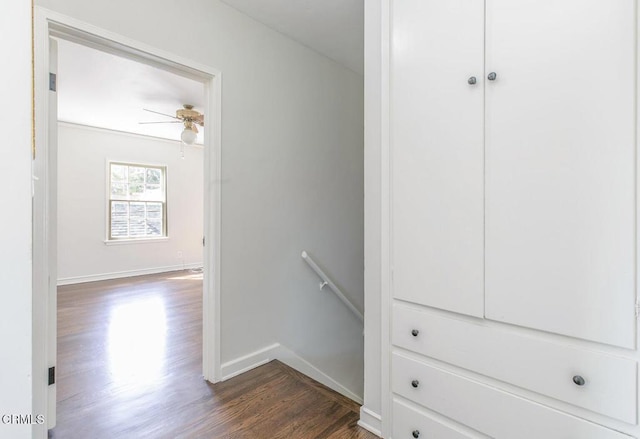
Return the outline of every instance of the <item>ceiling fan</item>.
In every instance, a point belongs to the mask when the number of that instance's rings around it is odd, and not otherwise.
[[[175,116],[148,109],[142,109],[145,111],[176,119],[171,121],[163,121],[139,122],[139,124],[177,123],[184,123],[184,129],[181,134],[181,138],[182,142],[188,145],[194,144],[197,138],[198,129],[197,128],[197,124],[204,128],[204,114],[194,110],[194,106],[189,104],[184,104],[182,109],[178,109]]]

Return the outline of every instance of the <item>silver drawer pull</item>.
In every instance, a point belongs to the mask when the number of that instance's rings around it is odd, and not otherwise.
[[[417,337],[419,333],[419,330],[415,329],[414,328],[411,332],[412,336]]]
[[[419,438],[420,436],[420,431],[418,430],[414,430],[412,433],[413,438]]]
[[[582,376],[578,375],[574,376],[573,377],[573,381],[576,385],[580,386],[584,386],[586,382],[584,378]]]
[[[411,383],[412,387],[417,388],[419,387],[419,381],[417,380],[413,380]]]

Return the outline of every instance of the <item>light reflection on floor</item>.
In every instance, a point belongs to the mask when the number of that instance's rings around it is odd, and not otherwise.
[[[110,373],[114,386],[131,386],[137,392],[144,392],[151,386],[157,385],[158,381],[164,375],[167,326],[165,304],[162,296],[152,296],[137,299],[113,307],[110,312],[107,342]]]

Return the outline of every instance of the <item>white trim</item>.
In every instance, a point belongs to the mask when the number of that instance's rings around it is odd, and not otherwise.
[[[203,158],[204,164],[204,238],[206,243],[203,250],[204,266],[208,269],[204,271],[203,286],[205,293],[203,297],[203,374],[205,379],[211,382],[217,382],[222,378],[221,365],[221,330],[220,326],[221,316],[221,283],[220,279],[221,267],[221,199],[222,159],[222,77],[220,71],[214,70],[211,80],[205,83],[205,126],[210,128],[205,130]]]
[[[275,343],[271,345],[223,364],[221,365],[222,377],[222,382],[249,371],[265,364],[273,360],[277,357],[281,344]]]
[[[640,171],[640,75],[640,56],[638,55],[640,48],[640,7],[636,1],[636,27],[635,25],[636,39],[635,62],[636,66],[635,101],[636,122],[635,127],[635,204],[635,249],[634,253],[635,259],[635,286],[636,308],[640,300],[640,282],[639,278],[640,272],[640,179],[638,175]],[[640,326],[636,320],[636,327],[634,345],[636,352],[638,349],[638,344],[640,341]]]
[[[278,360],[299,372],[305,375],[360,404],[363,402],[362,397],[358,395],[341,384],[301,357],[296,353],[290,349],[278,343],[275,343],[251,353],[225,363],[222,366],[222,371],[223,381],[241,374],[274,360]]]
[[[38,237],[34,235],[32,245],[32,260],[33,274],[37,273],[40,283],[34,279],[32,291],[32,300],[44,312],[38,313],[34,305],[32,312],[33,323],[44,317],[47,321],[41,325],[33,325],[33,352],[40,355],[34,355],[32,363],[33,379],[33,407],[39,413],[47,413],[47,422],[43,428],[33,427],[33,437],[44,437],[47,428],[55,427],[55,389],[49,387],[44,373],[50,366],[55,355],[52,337],[49,336],[54,321],[50,318],[56,305],[50,296],[50,291],[42,284],[43,279],[55,280],[55,261],[51,260],[49,252],[49,240],[45,237]],[[48,180],[54,181],[49,164],[51,149],[56,147],[50,144],[49,118],[51,109],[49,91],[50,53],[48,27],[36,15],[34,42],[34,53],[35,75],[34,79],[35,107],[35,138],[36,156],[32,163],[35,168],[36,163],[47,158],[46,168],[42,173],[45,178],[44,185],[41,189],[44,198],[39,207],[45,211],[40,219],[34,213],[32,227],[40,229],[48,229],[47,218],[51,214],[49,203],[51,201]]]
[[[210,77],[219,76],[221,72],[217,69],[182,56],[160,49],[121,35],[40,6],[36,6],[36,22],[43,24],[42,20],[53,25],[51,29],[53,36],[65,35],[66,39],[94,48],[116,54],[120,56],[132,58],[137,61],[143,60],[150,65],[196,80],[208,81]]]
[[[357,424],[361,427],[374,434],[379,437],[382,437],[381,428],[382,430],[382,420],[380,415],[374,412],[363,406],[360,409],[360,419]]]
[[[167,236],[162,237],[152,238],[135,238],[121,239],[103,240],[104,244],[108,246],[115,245],[122,245],[139,244],[160,243],[169,241],[170,238]]]
[[[362,397],[344,386],[301,357],[293,351],[282,345],[281,344],[277,355],[277,359],[290,367],[322,384],[351,399],[359,404],[363,403]]]
[[[146,62],[157,67],[202,81],[205,85],[206,102],[205,107],[205,125],[210,128],[205,131],[204,146],[204,235],[207,241],[204,251],[203,316],[203,374],[205,379],[211,382],[220,381],[220,235],[221,201],[220,195],[222,122],[221,109],[221,72],[214,68],[120,35],[36,5],[34,22],[35,36],[35,94],[36,112],[35,125],[37,150],[41,153],[48,151],[47,135],[49,130],[48,113],[49,46],[47,41],[51,35],[67,37],[88,45]],[[47,389],[46,374],[37,371],[46,371],[47,365],[34,360],[34,376],[41,377],[32,384]],[[34,350],[46,348],[48,336],[48,331],[33,333]],[[34,290],[34,299],[48,309],[50,305],[47,298],[36,297],[39,293]],[[34,400],[34,406],[42,406],[43,402]]]
[[[151,268],[98,274],[63,278],[58,279],[57,285],[60,286],[91,282],[115,279],[153,274],[173,272],[203,267],[202,263],[193,263],[191,264],[177,265]]]
[[[381,92],[382,76],[381,66],[382,58],[382,41],[381,22],[383,6],[381,0],[365,0],[365,134],[364,186],[365,198],[365,231],[364,235],[365,259],[365,298],[364,307],[365,311],[364,370],[364,406],[375,409],[378,414],[382,407],[382,347],[381,316],[384,311],[381,307],[381,283],[382,277],[381,253],[382,199],[381,162],[382,152],[381,148],[382,124]],[[378,422],[377,430],[381,431],[381,426]]]
[[[392,17],[391,0],[381,0],[381,58],[380,111],[381,115],[380,134],[381,164],[380,168],[381,178],[381,221],[380,225],[381,235],[381,333],[381,425],[382,437],[391,437],[392,431],[391,367],[391,297],[393,273],[391,248],[392,242],[392,226],[391,207],[392,203],[391,172],[391,163],[392,159],[391,150],[390,124],[391,104],[390,100],[391,60],[391,21]]]

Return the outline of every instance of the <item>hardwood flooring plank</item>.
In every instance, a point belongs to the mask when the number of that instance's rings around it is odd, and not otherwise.
[[[324,385],[299,372],[296,370],[287,366],[280,362],[277,362],[283,371],[297,380],[304,383],[308,386],[314,388],[315,391],[320,393],[325,397],[332,400],[337,403],[342,405],[348,409],[354,411],[359,411],[359,405],[354,401],[336,392]]]

